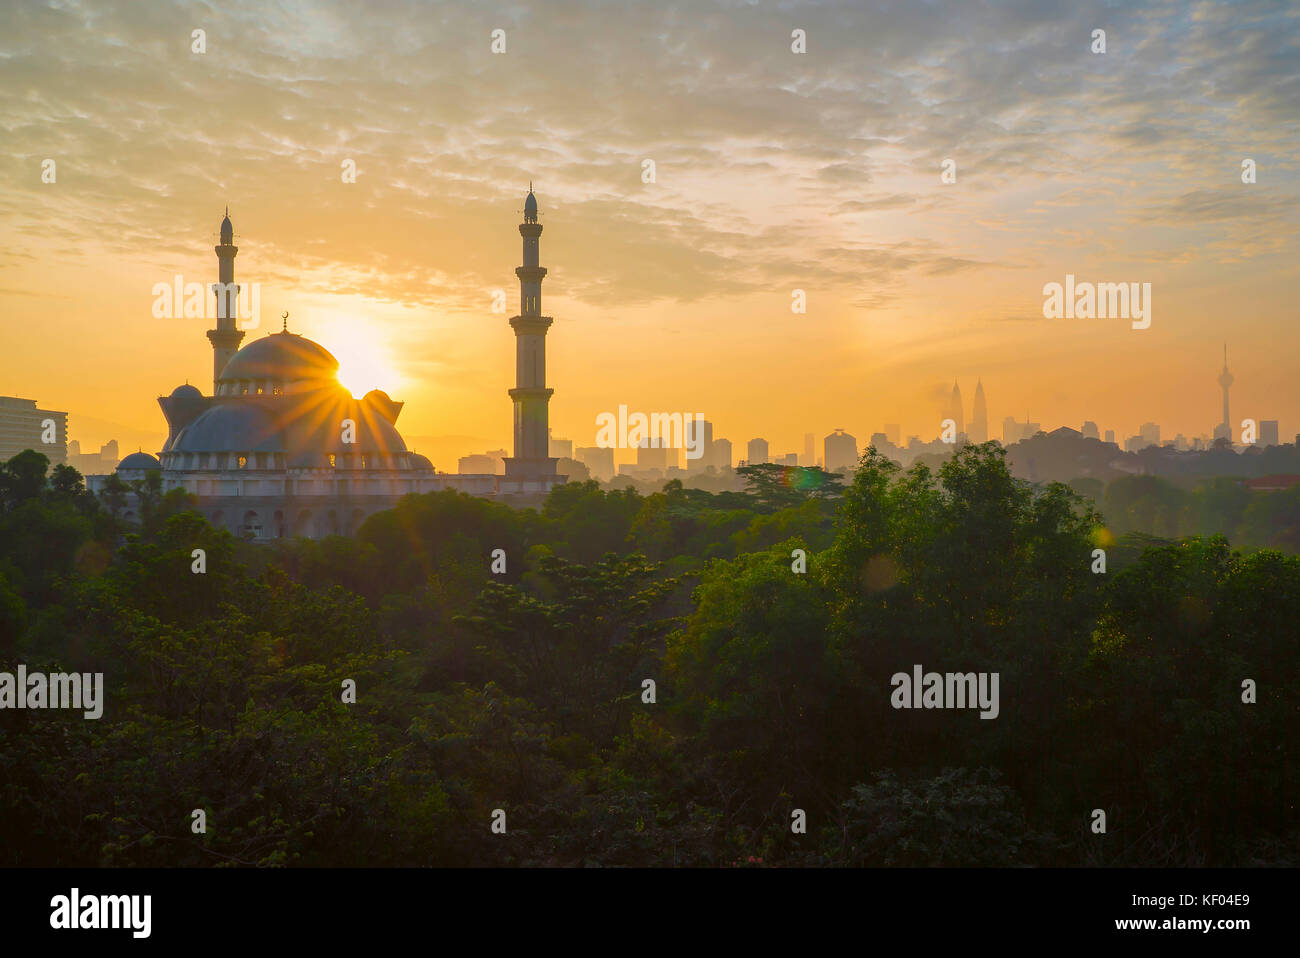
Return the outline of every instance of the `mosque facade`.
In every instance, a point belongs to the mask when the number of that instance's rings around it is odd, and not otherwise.
[[[207,335],[213,350],[214,383],[211,396],[186,383],[158,401],[169,428],[166,441],[157,457],[141,452],[126,457],[116,469],[120,478],[129,481],[159,470],[164,493],[179,488],[197,498],[199,511],[214,525],[252,540],[354,534],[368,516],[392,508],[403,496],[452,489],[473,495],[534,502],[564,480],[547,454],[549,388],[545,384],[545,334],[553,320],[540,314],[540,285],[546,270],[539,266],[537,204],[530,187],[520,231],[523,238],[523,265],[516,270],[521,284],[521,313],[510,320],[516,336],[516,388],[509,391],[514,407],[514,457],[506,459],[506,475],[441,473],[427,458],[410,451],[395,425],[404,406],[376,388],[357,400],[337,381],[338,361],[325,347],[288,329],[287,315],[282,329],[241,346],[245,334],[237,324],[233,229],[228,213],[221,224],[218,244],[217,324]],[[104,477],[92,477],[91,489],[102,488]]]

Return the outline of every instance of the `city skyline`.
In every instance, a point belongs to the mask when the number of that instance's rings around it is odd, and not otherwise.
[[[530,179],[548,196],[548,306],[557,318],[547,378],[564,385],[549,408],[554,433],[590,445],[595,415],[616,407],[702,410],[735,444],[760,435],[781,451],[842,426],[860,437],[897,422],[906,436],[936,434],[953,380],[982,377],[993,398],[989,422],[1028,413],[1047,427],[1095,421],[1123,437],[1156,420],[1171,434],[1202,435],[1218,420],[1213,381],[1224,339],[1233,343],[1234,417],[1279,420],[1285,437],[1300,423],[1293,310],[1300,190],[1289,74],[1262,66],[1286,57],[1296,11],[1233,7],[1170,20],[1158,8],[953,11],[940,25],[923,11],[819,7],[739,13],[726,7],[605,9],[575,2],[486,20],[470,5],[412,9],[403,40],[345,8],[268,22],[243,3],[216,9],[105,7],[92,22],[76,10],[25,6],[1,12],[9,125],[0,196],[0,300],[10,332],[0,364],[0,391],[71,412],[71,436],[90,448],[116,438],[127,450],[161,441],[154,404],[176,382],[206,383],[212,375],[191,344],[211,321],[152,316],[152,288],[175,277],[210,284],[213,214],[230,205],[242,279],[261,286],[260,337],[288,310],[298,331],[335,349],[354,396],[380,385],[405,403],[409,435],[449,442],[441,460],[511,444],[496,398],[510,387],[512,284],[520,197]],[[1077,275],[1082,281],[1151,283],[1149,328],[1116,319],[1044,319],[1043,287]],[[565,26],[564,10],[607,38],[595,49]],[[981,55],[993,43],[1018,72],[1015,84]],[[1231,54],[1240,30],[1256,38],[1250,57]],[[1097,26],[1107,29],[1107,52],[1090,49]],[[505,30],[505,53],[492,53],[491,30]],[[793,29],[807,32],[807,52],[792,51]],[[207,41],[200,54],[190,36],[201,20]],[[1056,80],[1063,61],[1083,82]],[[651,82],[670,70],[672,89]]]
[[[1004,446],[1029,438],[1038,431],[1050,432],[1059,428],[1072,428],[1085,437],[1102,438],[1102,432],[1123,451],[1135,451],[1147,445],[1162,445],[1189,450],[1206,447],[1222,436],[1223,422],[1189,436],[1181,432],[1161,438],[1162,425],[1147,420],[1131,432],[1098,426],[1096,421],[1087,418],[1077,426],[1068,423],[1050,424],[1035,422],[1027,415],[1023,423],[1014,415],[1003,417],[1002,435],[996,435],[989,422],[982,376],[977,382],[970,420],[965,419],[958,379],[943,413],[955,419],[958,434],[970,442],[995,440]],[[928,445],[939,439],[941,428],[932,436],[906,430],[897,423],[888,423],[879,428],[856,431],[836,426],[831,435],[845,433],[856,440],[868,436],[860,445],[863,452],[876,436],[896,436],[888,443],[901,450],[918,443]],[[731,466],[752,461],[748,447],[760,442],[764,451],[762,461],[774,461],[787,455],[796,457],[803,466],[822,463],[824,458],[809,452],[812,433],[804,433],[805,455],[770,452],[776,446],[763,436],[735,440]],[[1262,417],[1253,418],[1257,440],[1245,443],[1240,422],[1232,429],[1232,446],[1239,449],[1254,444],[1265,446],[1293,441],[1283,422]],[[468,451],[453,453],[449,463],[435,462],[435,466],[447,472],[484,471],[482,461],[497,454],[477,447],[472,437],[460,437],[459,446]],[[607,452],[616,474],[622,466],[633,466],[644,461],[645,452],[634,447],[600,447],[598,439],[593,446],[577,446],[579,450],[599,448],[602,463]],[[554,436],[552,429],[547,427],[549,454],[568,456],[582,439]],[[1228,407],[1227,391],[1236,381],[1227,367],[1225,343],[1223,369],[1216,381],[1223,396],[1225,415]],[[700,460],[688,461],[688,471],[704,471],[710,466],[726,466],[711,451]],[[68,436],[69,455],[74,444],[79,445],[81,440],[71,436],[71,428],[64,424],[59,433]],[[710,448],[714,442],[712,421],[706,421]],[[35,400],[8,398],[8,402],[35,403]],[[715,440],[731,444],[730,438],[719,434]],[[474,469],[465,469],[465,460],[475,461]],[[104,442],[116,449],[117,438]],[[53,413],[66,419],[72,418],[66,413]],[[584,462],[583,455],[577,455],[577,461]]]

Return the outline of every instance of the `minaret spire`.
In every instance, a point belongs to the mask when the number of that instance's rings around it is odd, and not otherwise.
[[[548,404],[553,391],[545,385],[545,344],[547,331],[553,322],[553,318],[541,315],[541,283],[548,270],[539,265],[539,239],[544,227],[538,222],[538,208],[530,180],[530,189],[525,201],[524,220],[518,227],[523,243],[523,264],[515,270],[520,282],[520,313],[509,321],[516,334],[516,387],[508,392],[514,402],[514,456],[505,460],[506,478],[537,482],[537,491],[545,491],[559,479],[556,472],[556,459],[549,456]]]
[[[233,229],[227,205],[225,217],[220,225],[220,243],[214,248],[219,262],[219,273],[218,282],[212,286],[217,308],[217,327],[207,332],[207,336],[212,344],[214,353],[213,394],[217,393],[217,385],[225,366],[238,349],[245,333],[237,328],[237,315],[239,287],[234,281],[234,260],[238,250],[233,241]]]

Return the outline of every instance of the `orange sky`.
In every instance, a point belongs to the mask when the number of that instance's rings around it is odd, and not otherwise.
[[[543,311],[556,318],[547,340],[553,433],[592,445],[600,411],[700,411],[735,445],[763,435],[780,454],[842,426],[864,441],[887,422],[934,439],[955,377],[969,402],[982,376],[996,435],[1004,415],[1078,427],[1087,418],[1123,437],[1154,420],[1166,436],[1209,434],[1220,415],[1217,377],[1225,339],[1234,376],[1233,418],[1280,419],[1283,438],[1300,431],[1300,327],[1291,295],[1297,272],[1297,12],[1239,7],[1003,7],[945,14],[854,4],[751,9],[727,4],[558,2],[496,11],[472,4],[284,5],[8,5],[0,14],[0,324],[0,392],[70,412],[70,436],[91,448],[112,437],[156,452],[166,430],[155,400],[185,380],[211,390],[209,321],[152,317],[154,283],[216,280],[215,233],[227,202],[236,231],[236,280],[261,283],[262,324],[248,339],[279,329],[279,314],[340,357],[345,383],[381,387],[406,405],[398,424],[406,437],[448,437],[435,464],[454,471],[454,455],[509,445],[520,212],[530,179],[542,208]],[[1082,281],[1152,283],[1151,328],[1121,320],[1043,319],[1043,286],[1070,273]],[[1107,28],[1107,53],[1089,52],[1093,28]],[[792,29],[807,30],[808,53],[791,53]],[[1240,182],[1244,157],[1257,161],[1258,183]],[[791,313],[792,289],[806,290],[808,313]],[[939,182],[943,159],[956,160],[957,183]],[[490,32],[505,29],[507,52],[492,54]],[[193,29],[206,29],[206,53],[191,52]],[[490,311],[495,289],[507,291],[507,313]],[[42,183],[42,160],[56,161],[56,182]],[[340,180],[345,159],[357,163],[356,183]],[[656,161],[656,183],[642,182],[644,159]]]

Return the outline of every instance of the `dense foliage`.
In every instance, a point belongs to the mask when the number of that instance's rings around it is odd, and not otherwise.
[[[672,482],[650,496],[583,483],[556,488],[538,512],[448,492],[412,497],[367,522],[357,537],[251,545],[214,529],[153,479],[137,485],[143,524],[126,528],[119,519],[126,488],[91,497],[75,472],[26,452],[0,469],[0,670],[104,672],[109,694],[101,720],[62,710],[0,711],[0,860],[6,865],[750,865],[1299,864],[1300,558],[1274,551],[1234,552],[1222,536],[1155,543],[1113,536],[1091,502],[1061,483],[1035,486],[1012,478],[1000,448],[965,446],[933,473],[923,465],[905,471],[870,450],[848,482],[816,470],[750,469],[748,492],[707,493]],[[925,670],[1000,674],[1000,711],[892,708],[891,675]],[[1097,504],[1128,517],[1146,506],[1117,490]],[[1092,571],[1098,545],[1109,550],[1106,574]],[[1091,831],[1093,809],[1107,812],[1106,834]],[[206,811],[207,833],[191,831],[193,809]],[[805,811],[807,834],[791,831],[793,810]],[[490,830],[495,808],[506,812],[506,834]],[[1257,683],[1257,703],[1241,701],[1245,679]],[[206,572],[192,572],[193,550],[205,550]],[[356,682],[356,704],[342,701],[343,681]],[[505,572],[491,572],[495,549],[505,550]]]

